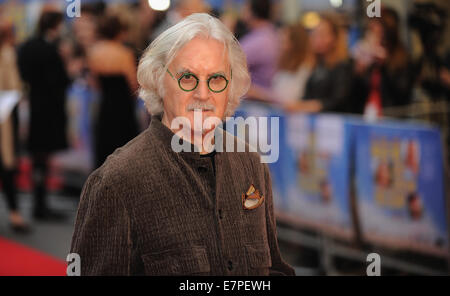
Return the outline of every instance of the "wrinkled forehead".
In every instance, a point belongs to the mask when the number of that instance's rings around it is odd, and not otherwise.
[[[221,42],[213,38],[199,37],[195,37],[180,48],[171,63],[171,67],[177,71],[182,70],[189,70],[195,73],[212,73],[221,72],[228,73],[230,70],[230,63],[227,49],[223,42]]]

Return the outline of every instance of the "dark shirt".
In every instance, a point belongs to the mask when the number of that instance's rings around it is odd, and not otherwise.
[[[212,152],[205,154],[199,156],[202,158],[210,158],[212,165],[214,176],[215,174],[215,162],[214,158],[216,154],[216,152],[214,149]]]

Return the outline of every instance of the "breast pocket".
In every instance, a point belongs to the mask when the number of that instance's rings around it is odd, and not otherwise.
[[[145,267],[145,271],[146,275],[158,276],[161,275],[205,275],[210,272],[210,266],[206,250],[204,247],[196,246],[187,248],[173,249],[152,253],[142,255],[142,259]]]
[[[257,244],[246,244],[246,250],[247,260],[249,268],[249,275],[269,275],[269,269],[272,265],[272,262],[270,253],[270,249],[266,243],[259,243]]]
[[[247,243],[259,242],[268,240],[267,235],[266,219],[265,210],[265,202],[258,207],[254,209],[248,210],[242,210],[242,216],[243,218],[242,223],[242,227],[244,231],[245,235],[245,239]]]

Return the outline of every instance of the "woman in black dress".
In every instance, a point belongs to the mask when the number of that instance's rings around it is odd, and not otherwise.
[[[121,43],[124,27],[116,16],[106,16],[99,24],[99,33],[102,39],[93,46],[89,53],[89,66],[101,95],[100,103],[97,116],[95,121],[94,140],[95,168],[101,166],[108,156],[116,149],[124,145],[138,134],[138,126],[135,111],[135,90],[137,89],[135,56],[132,51]]]

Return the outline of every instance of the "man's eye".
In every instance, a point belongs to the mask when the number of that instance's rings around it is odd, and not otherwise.
[[[192,79],[195,77],[191,74],[184,74],[183,77],[185,79],[189,79],[187,80]]]

